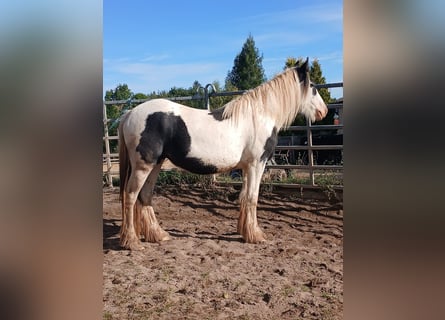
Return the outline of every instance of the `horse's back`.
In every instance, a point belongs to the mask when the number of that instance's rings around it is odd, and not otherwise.
[[[153,99],[140,104],[130,111],[133,116],[146,118],[150,114],[156,112],[163,112],[170,113],[168,112],[178,113],[178,109],[179,110],[184,107],[184,106],[166,99],[158,98],[160,99]]]
[[[126,137],[137,135],[139,136],[145,128],[147,120],[150,116],[156,113],[174,114],[178,114],[183,106],[166,99],[152,99],[137,106],[131,110],[129,112],[128,116],[124,119],[123,128],[123,132]]]

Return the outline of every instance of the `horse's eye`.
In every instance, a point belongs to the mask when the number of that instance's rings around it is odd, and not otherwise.
[[[310,82],[310,86],[312,89],[312,94],[315,95],[317,94],[317,90],[315,86],[312,82]]]

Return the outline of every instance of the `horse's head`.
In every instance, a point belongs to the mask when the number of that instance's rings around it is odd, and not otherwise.
[[[321,96],[319,94],[317,89],[310,79],[309,68],[309,63],[308,58],[302,65],[298,65],[296,68],[302,91],[303,92],[300,112],[302,113],[313,122],[323,119],[326,115],[328,111],[327,107]]]

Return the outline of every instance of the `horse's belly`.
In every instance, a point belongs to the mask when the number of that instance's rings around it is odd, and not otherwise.
[[[213,153],[190,153],[185,157],[175,157],[174,155],[169,157],[170,159],[175,165],[193,173],[200,174],[211,174],[225,172],[236,167],[239,162],[239,157],[235,157],[232,155],[220,155]]]

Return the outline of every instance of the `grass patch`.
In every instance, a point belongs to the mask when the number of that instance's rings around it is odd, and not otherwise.
[[[175,170],[171,170],[169,171],[161,171],[157,180],[157,184],[161,186],[166,185],[199,185],[205,187],[211,186],[214,182],[213,175],[203,175],[195,174],[183,171]]]
[[[209,191],[215,188],[215,182],[223,184],[228,183],[242,183],[242,174],[240,170],[235,170],[231,172],[216,175],[202,175],[190,173],[186,171],[173,170],[161,171],[157,180],[156,185],[161,187],[166,186],[183,186],[190,185],[203,188]],[[274,171],[271,175],[271,171],[265,171],[261,184],[261,190],[267,192],[272,192],[275,186],[279,186],[280,184],[311,185],[311,180],[309,172],[303,170],[285,169],[269,169]],[[336,188],[343,186],[343,175],[341,170],[321,170],[314,172],[314,182],[326,195],[330,199],[337,199]],[[119,177],[113,177],[113,186],[119,186]]]

